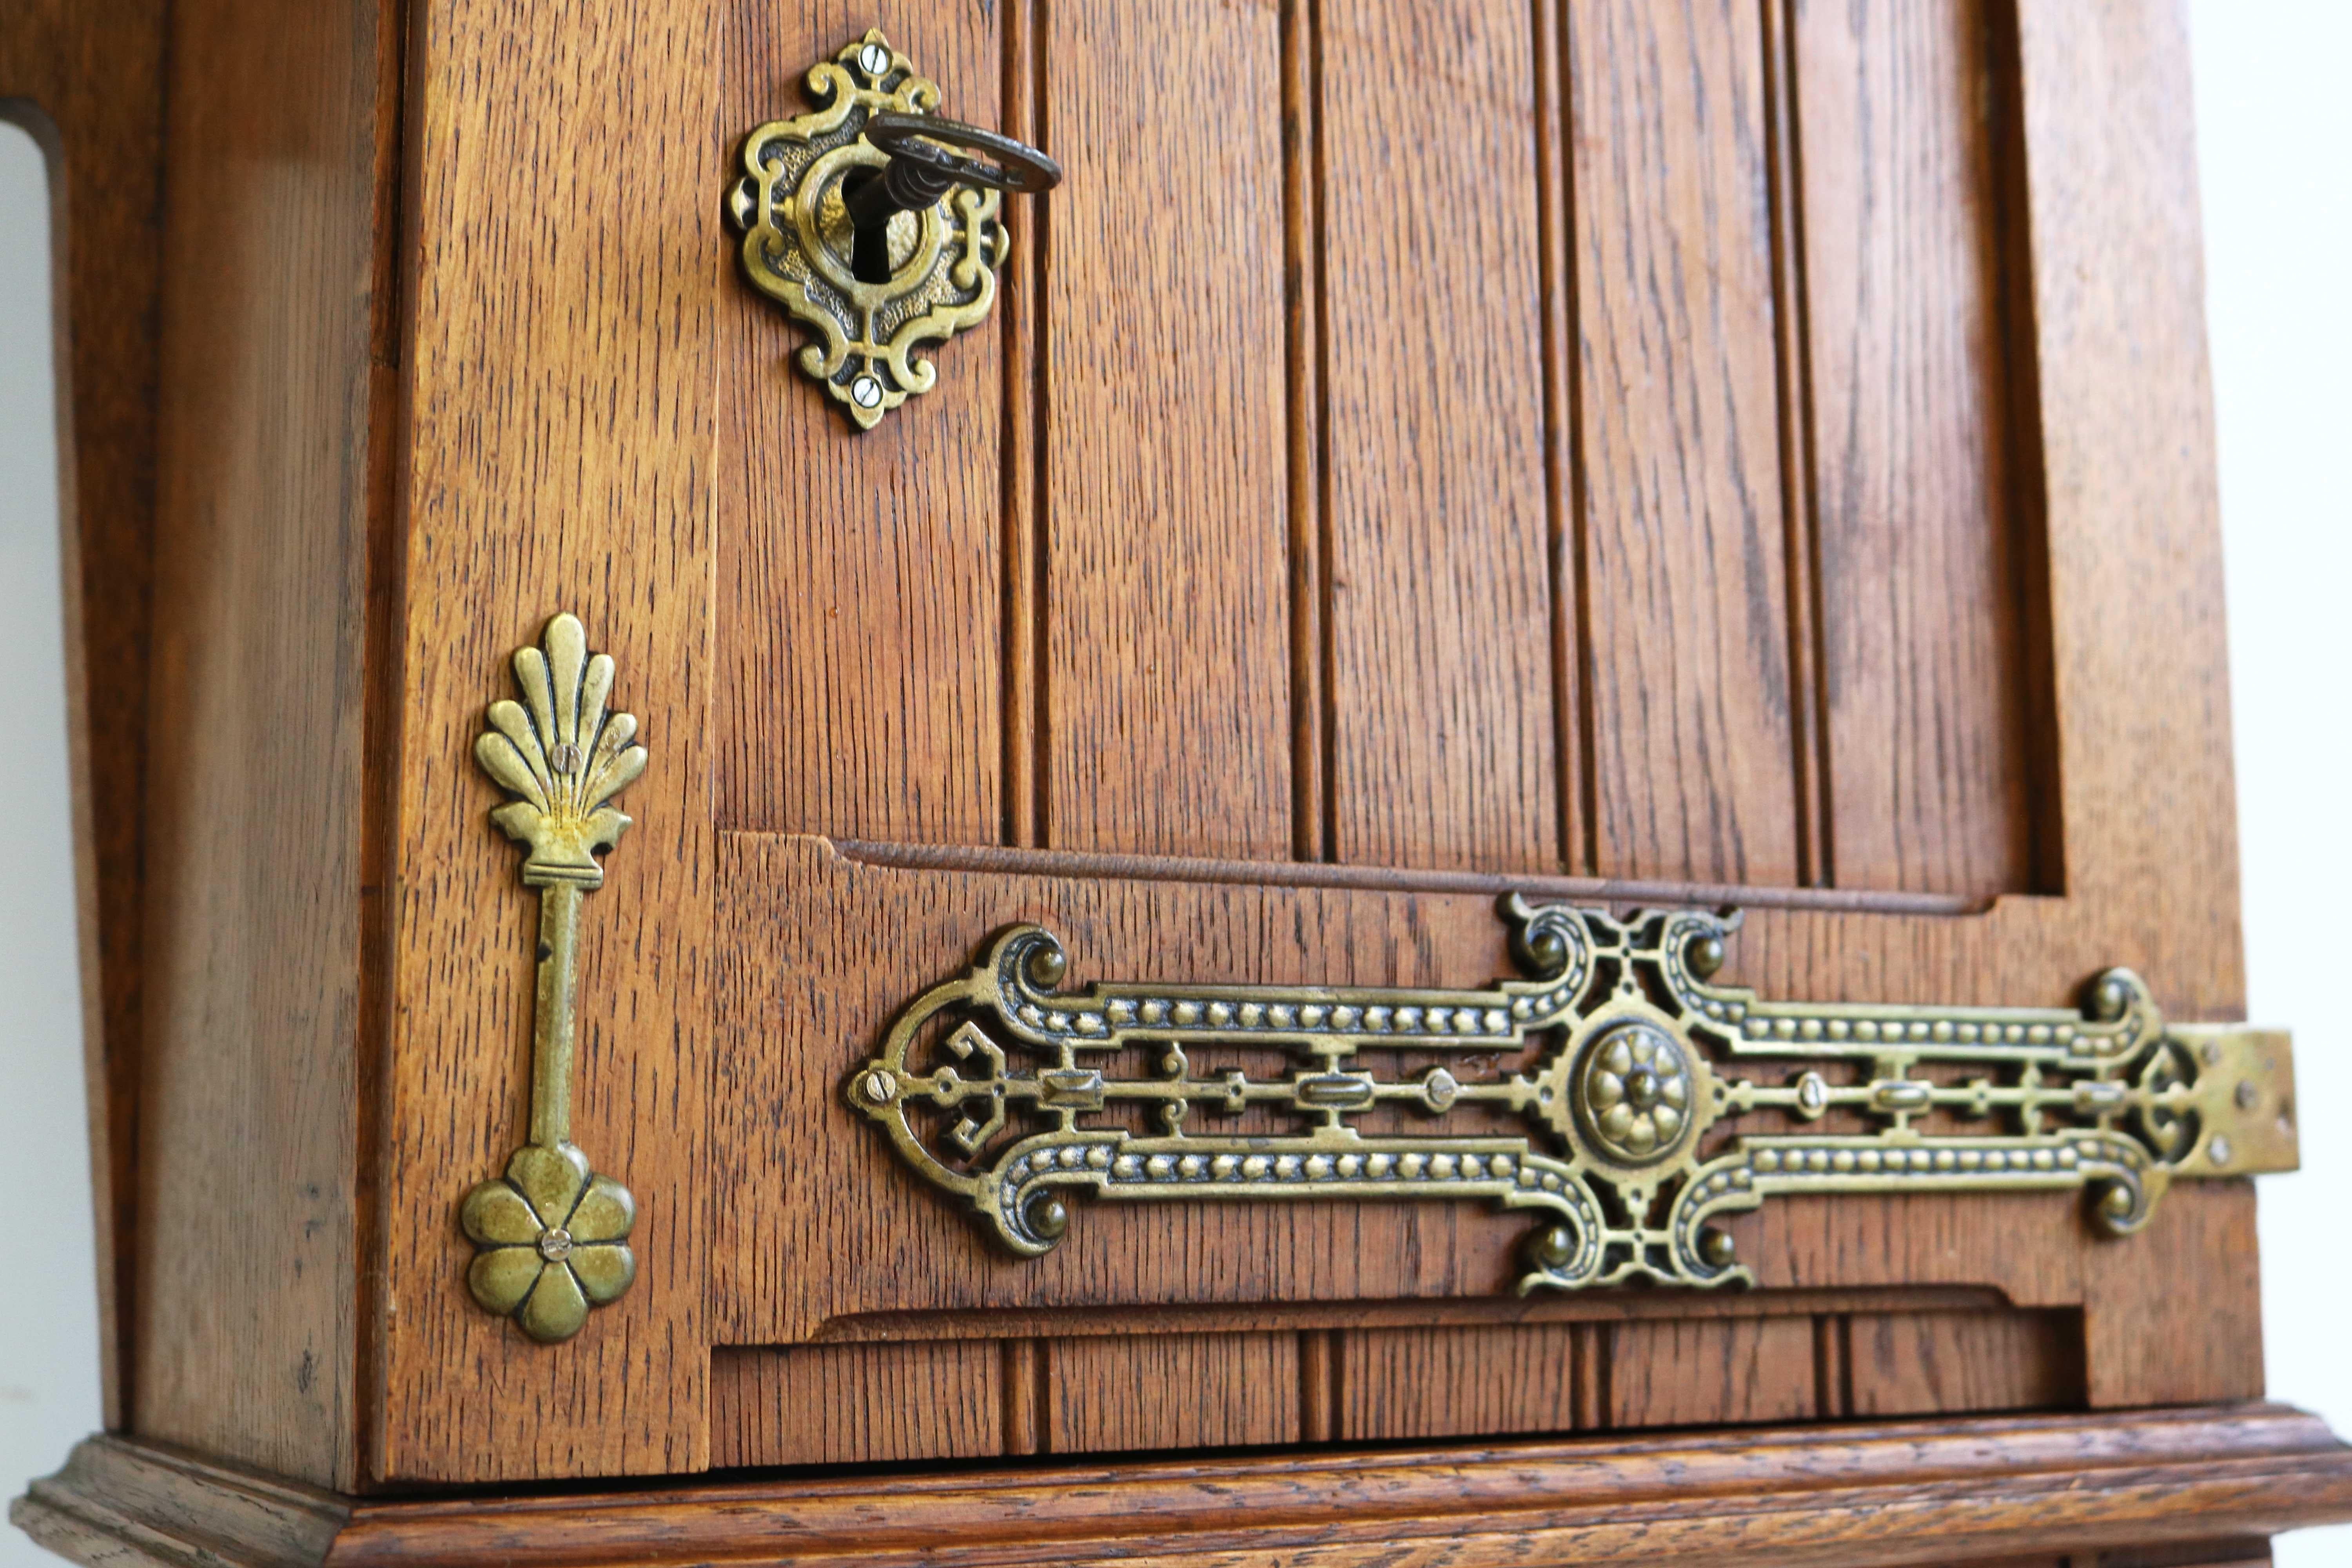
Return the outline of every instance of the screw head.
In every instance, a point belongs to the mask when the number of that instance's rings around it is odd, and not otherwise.
[[[2128,1215],[2134,1207],[2133,1194],[2127,1186],[2118,1183],[2109,1185],[2100,1199],[2100,1206],[2109,1215],[2119,1218]]]
[[[883,399],[883,388],[878,379],[869,374],[861,374],[854,379],[849,389],[852,401],[858,408],[870,410],[879,406]]]
[[[1038,948],[1031,955],[1026,965],[1029,978],[1040,987],[1049,990],[1059,984],[1066,973],[1066,957],[1058,948],[1046,946]]]
[[[1566,1226],[1554,1226],[1536,1234],[1530,1243],[1530,1257],[1539,1268],[1549,1270],[1564,1268],[1574,1258],[1576,1250],[1574,1235]]]
[[[1546,974],[1555,973],[1566,966],[1569,955],[1566,941],[1558,931],[1543,931],[1533,935],[1526,943],[1527,955],[1538,972]]]
[[[572,1246],[572,1239],[565,1229],[558,1227],[543,1231],[538,1239],[537,1247],[543,1258],[550,1262],[562,1262],[568,1257]]]
[[[859,56],[859,65],[869,78],[879,78],[887,72],[891,63],[889,51],[880,44],[869,42],[864,46]]]
[[[551,767],[556,773],[567,775],[578,773],[583,761],[582,750],[576,743],[560,742],[551,749],[548,759]]]
[[[1719,935],[1709,934],[1698,938],[1690,942],[1685,952],[1685,963],[1691,973],[1702,981],[1711,978],[1722,967],[1727,956],[1726,946]]]
[[[1066,1233],[1069,1218],[1067,1207],[1059,1198],[1047,1194],[1032,1203],[1027,1209],[1028,1227],[1036,1235],[1049,1241],[1057,1239]]]
[[[1701,1259],[1713,1268],[1727,1268],[1737,1260],[1736,1242],[1728,1232],[1715,1226],[1704,1226],[1700,1231],[1697,1240],[1697,1250]]]
[[[2234,1152],[2231,1141],[2225,1136],[2217,1134],[2210,1139],[2208,1147],[2208,1156],[2210,1163],[2217,1167],[2225,1167],[2231,1162]]]
[[[2260,1101],[2260,1089],[2252,1080],[2242,1080],[2237,1086],[2234,1093],[2235,1104],[2242,1110],[2252,1110]]]
[[[895,1095],[895,1083],[891,1074],[877,1068],[866,1073],[861,1084],[861,1091],[867,1101],[877,1106],[889,1104]]]

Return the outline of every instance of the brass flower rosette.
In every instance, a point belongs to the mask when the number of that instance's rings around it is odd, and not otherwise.
[[[1513,897],[1502,906],[1525,976],[1464,990],[1105,983],[1064,994],[1066,958],[1057,939],[1034,925],[1002,933],[976,967],[919,997],[845,1086],[849,1103],[877,1123],[908,1163],[1016,1254],[1039,1256],[1063,1240],[1078,1194],[1111,1201],[1481,1200],[1532,1215],[1517,1282],[1521,1292],[1633,1281],[1706,1287],[1753,1281],[1722,1221],[1780,1194],[2084,1190],[2091,1224],[2115,1237],[2143,1227],[2171,1180],[2293,1169],[2296,1157],[2290,1045],[2284,1034],[2234,1026],[2168,1025],[2138,976],[2116,968],[2092,981],[2083,1010],[1776,1003],[1713,982],[1739,917],[1688,910],[1614,915]]]
[[[585,1324],[591,1310],[619,1299],[635,1278],[635,1263],[626,1241],[635,1222],[635,1203],[625,1186],[592,1170],[588,1157],[569,1141],[575,1036],[576,947],[582,899],[604,882],[599,852],[611,850],[631,822],[610,803],[646,766],[633,715],[608,710],[616,669],[609,655],[589,655],[581,621],[563,613],[547,623],[541,647],[519,649],[512,664],[524,701],[493,701],[474,751],[479,764],[511,798],[490,813],[491,821],[528,850],[520,876],[541,896],[529,1142],[511,1155],[502,1174],[476,1185],[461,1205],[461,1226],[477,1249],[467,1278],[474,1300],[490,1312],[511,1316],[534,1341],[567,1341]]]

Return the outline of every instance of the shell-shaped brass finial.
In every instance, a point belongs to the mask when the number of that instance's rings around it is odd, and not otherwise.
[[[492,822],[530,850],[521,873],[526,885],[542,887],[560,882],[593,889],[602,886],[603,871],[594,851],[612,848],[632,820],[607,803],[645,771],[646,751],[635,742],[637,721],[627,712],[607,713],[616,668],[609,654],[588,654],[582,621],[566,612],[548,621],[541,647],[523,647],[514,654],[513,666],[525,702],[500,699],[487,709],[488,730],[478,738],[474,752],[483,769],[516,799],[490,813]]]

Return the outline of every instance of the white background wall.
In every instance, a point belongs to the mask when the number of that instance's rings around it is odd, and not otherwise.
[[[2338,1326],[2352,1302],[2343,1195],[2352,1185],[2352,1026],[2327,988],[2344,973],[2352,928],[2352,769],[2346,635],[2352,623],[2352,98],[2341,82],[2352,48],[2352,6],[2340,0],[2190,0],[2229,597],[2252,1016],[2294,1026],[2306,1133],[2302,1173],[2262,1181],[2263,1265],[2270,1390],[2352,1432],[2352,1360]],[[0,1289],[0,1494],[14,1495],[99,1421],[92,1251],[68,830],[46,197],[38,153],[23,134],[0,126],[0,733],[11,742],[0,782],[0,1184],[15,1220]],[[2280,1568],[2352,1563],[2352,1526],[2282,1539]],[[0,1568],[52,1562],[14,1531],[0,1531]]]

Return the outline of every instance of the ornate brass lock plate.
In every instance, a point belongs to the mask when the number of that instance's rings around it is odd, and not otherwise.
[[[877,28],[810,70],[805,82],[814,110],[758,126],[743,140],[741,176],[729,192],[729,215],[743,234],[740,258],[749,280],[817,334],[798,361],[862,429],[936,384],[937,366],[917,351],[981,323],[992,310],[1006,247],[999,191],[960,184],[923,210],[898,212],[887,224],[887,280],[861,281],[844,184],[852,174],[881,170],[890,157],[862,136],[876,113],[933,114],[940,105],[940,87],[919,74]]]
[[[1526,977],[1465,991],[1111,983],[1058,995],[1067,963],[1055,938],[1034,925],[1003,933],[971,972],[935,987],[906,1009],[845,1091],[928,1181],[969,1204],[983,1226],[1016,1254],[1043,1255],[1066,1233],[1078,1193],[1112,1200],[1479,1199],[1535,1215],[1517,1289],[1573,1289],[1643,1279],[1694,1287],[1751,1281],[1719,1219],[1780,1194],[2085,1189],[2092,1222],[2116,1237],[2144,1226],[2170,1180],[2293,1169],[2296,1158],[2290,1047],[2284,1034],[2231,1026],[2168,1026],[2139,977],[2117,968],[2093,981],[2084,1011],[1776,1003],[1711,983],[1738,917],[1688,911],[1612,916],[1510,898],[1503,907]]]

